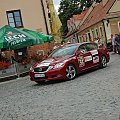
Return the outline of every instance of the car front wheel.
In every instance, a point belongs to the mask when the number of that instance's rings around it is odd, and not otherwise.
[[[74,66],[75,65],[68,65],[66,69],[66,78],[69,80],[71,80],[75,78],[76,74],[76,70]]]

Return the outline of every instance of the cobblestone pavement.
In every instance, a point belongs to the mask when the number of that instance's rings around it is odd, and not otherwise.
[[[26,77],[14,80],[8,82],[0,83],[0,120],[120,120],[120,56],[115,54],[116,55],[111,55],[111,60],[107,67],[103,69],[99,69],[91,72],[79,75],[75,80],[60,82],[50,82],[42,85],[38,85],[34,82],[30,81],[28,76]]]

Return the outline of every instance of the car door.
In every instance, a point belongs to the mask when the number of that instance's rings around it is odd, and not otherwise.
[[[98,45],[95,43],[88,43],[87,46],[89,50],[92,57],[92,60],[91,67],[97,66],[99,64],[100,60],[98,50]]]
[[[90,51],[92,55],[93,61],[93,66],[95,66],[99,65],[100,61],[100,58],[98,49],[98,45],[95,43],[91,43],[90,46],[91,50]]]
[[[83,44],[79,46],[78,51],[79,52],[81,53],[79,55],[78,53],[77,59],[78,57],[79,69],[80,70],[84,70],[89,68],[90,67],[91,67],[92,60],[92,56],[91,53],[87,48],[87,44]]]

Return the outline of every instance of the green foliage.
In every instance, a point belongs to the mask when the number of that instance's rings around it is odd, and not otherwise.
[[[99,3],[103,0],[96,0],[97,3]]]
[[[66,35],[68,31],[67,24],[67,20],[68,20],[73,16],[71,15],[79,14],[85,10],[87,8],[91,6],[94,0],[61,0],[60,5],[58,12],[59,12],[59,17],[62,23],[62,25],[61,32],[64,37]],[[103,0],[101,0],[96,0],[96,2],[99,2]]]
[[[67,25],[67,21],[71,16],[72,18],[72,15],[81,13],[82,11],[79,6],[80,2],[80,0],[61,0],[60,4],[59,13],[59,17],[62,23],[62,27],[61,30],[62,28],[61,32],[62,30],[62,35],[65,36],[66,35],[68,31]]]

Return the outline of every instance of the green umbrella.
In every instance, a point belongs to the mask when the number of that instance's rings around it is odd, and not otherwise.
[[[7,49],[16,49],[23,48],[28,46],[37,45],[35,44],[40,44],[40,40],[27,33],[23,31],[12,27],[7,25],[6,25],[0,29],[0,49],[4,48]]]
[[[27,34],[28,33],[34,37],[35,37],[39,39],[40,39],[41,43],[48,42],[52,41],[54,38],[53,36],[49,35],[41,34],[35,31],[34,31],[27,29],[23,29],[23,32],[24,30]]]

